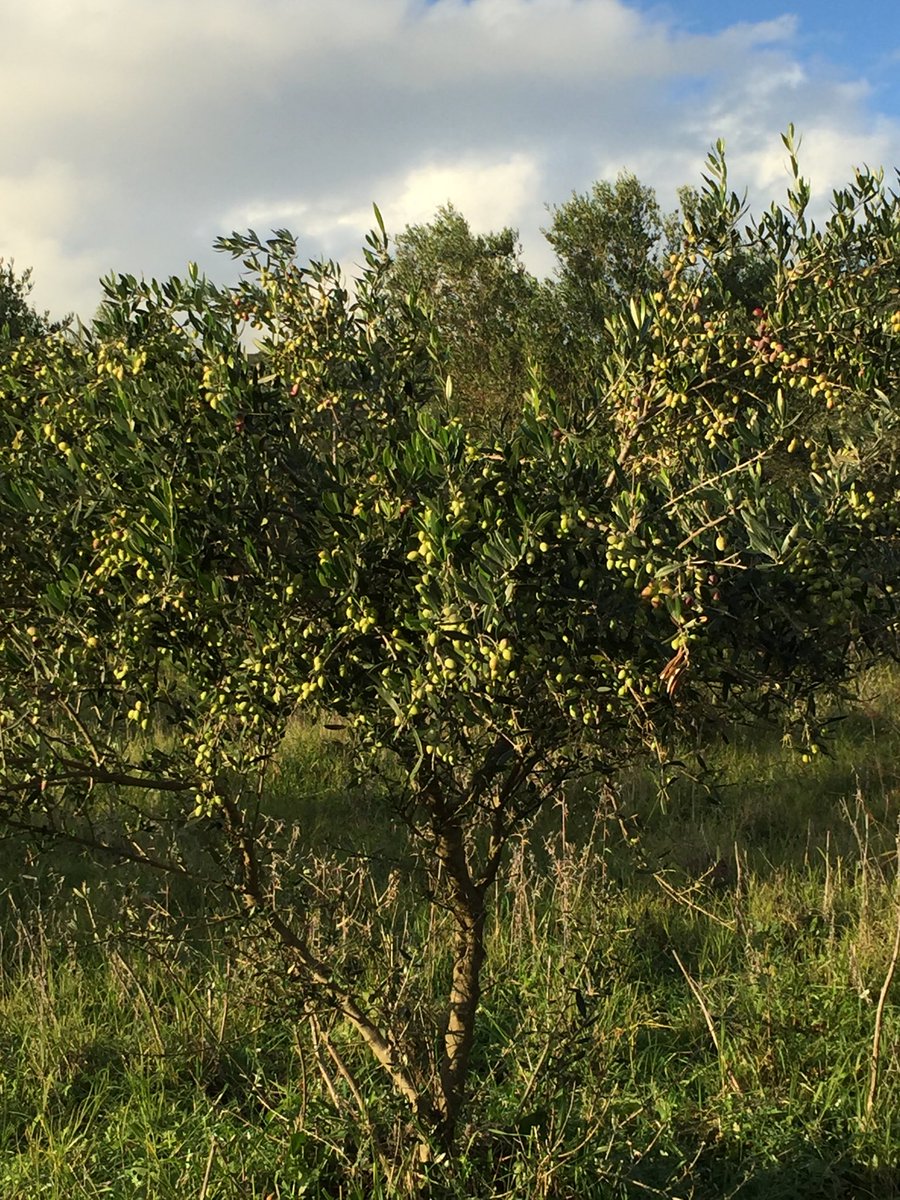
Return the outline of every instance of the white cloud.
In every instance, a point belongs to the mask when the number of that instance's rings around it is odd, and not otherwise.
[[[0,174],[0,231],[4,240],[0,245],[0,256],[15,262],[17,272],[32,267],[36,285],[52,280],[62,300],[54,305],[55,315],[62,316],[65,309],[90,315],[97,299],[96,279],[106,269],[102,258],[95,248],[80,246],[76,231],[78,223],[73,214],[90,210],[97,201],[97,190],[90,181],[82,178],[66,163],[50,160],[40,160],[22,174]],[[43,295],[51,303],[47,287],[36,286],[38,306]]]
[[[304,252],[358,261],[361,234],[372,224],[371,203],[378,202],[389,228],[428,219],[439,204],[452,200],[477,228],[518,225],[535,266],[549,266],[538,230],[548,220],[544,207],[626,167],[657,187],[668,205],[678,184],[697,181],[707,149],[718,136],[726,136],[735,181],[757,193],[783,190],[784,155],[778,134],[791,120],[804,135],[803,167],[822,188],[841,183],[860,159],[891,165],[900,159],[900,124],[870,111],[865,81],[838,82],[834,70],[800,58],[797,19],[742,23],[714,34],[689,35],[618,0],[223,0],[81,0],[0,0],[0,145],[0,254],[35,268],[36,299],[57,311],[75,307],[88,316],[98,295],[95,276],[110,269],[165,275],[195,258],[221,276],[230,269],[208,249],[217,234],[247,225],[292,227]]]
[[[439,206],[451,202],[465,214],[474,228],[484,230],[516,223],[540,187],[540,171],[535,157],[519,152],[501,161],[473,156],[458,162],[430,163],[410,170],[388,194],[397,198],[389,200],[384,210],[385,219],[395,229],[427,220]]]
[[[388,198],[379,208],[388,231],[399,231],[409,224],[428,222],[440,206],[450,203],[463,212],[473,229],[484,232],[509,225],[516,227],[526,218],[532,216],[535,197],[540,194],[541,173],[535,159],[518,153],[501,162],[470,157],[455,161],[429,162],[393,177],[379,181],[378,194]],[[344,203],[337,197],[323,203],[255,199],[245,206],[228,210],[220,222],[221,228],[266,230],[278,227],[304,231],[306,250],[311,258],[339,250],[349,269],[357,259],[365,233],[375,226],[373,203],[361,204],[355,196]]]

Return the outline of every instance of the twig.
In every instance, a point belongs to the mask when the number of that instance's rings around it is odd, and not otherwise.
[[[663,511],[668,510],[689,497],[696,492],[705,488],[711,487],[730,475],[742,471],[760,461],[772,452],[767,448],[740,462],[735,465],[712,476],[703,479],[679,495],[672,498],[663,506]]]
[[[315,1060],[335,1111],[340,1114],[343,1108],[323,1058],[321,1051],[320,1029],[316,1016],[310,1013],[309,1020]]]
[[[736,931],[737,923],[720,917],[711,911],[692,901],[686,893],[677,891],[665,878],[661,873],[657,872],[653,877],[666,894],[678,903],[695,911],[709,919],[732,931]]]
[[[50,826],[36,825],[28,821],[20,821],[6,813],[0,813],[0,824],[24,833],[40,837],[51,838],[153,869],[159,872],[208,882],[207,876],[170,861],[157,858],[144,852],[132,842],[132,848],[113,845],[95,838],[87,838],[68,831]],[[236,890],[233,886],[223,882],[223,886],[232,891]]]
[[[201,1187],[198,1200],[205,1200],[208,1192],[208,1188],[214,1159],[217,1147],[215,1137],[211,1137],[210,1149],[206,1165],[204,1176]]]
[[[120,967],[127,974],[134,985],[144,1004],[147,1016],[151,1024],[158,1049],[158,1053],[161,1060],[165,1055],[165,1044],[155,1010],[155,1006],[148,995],[144,985],[131,966],[115,947],[112,952],[112,961]]]
[[[868,1092],[866,1102],[866,1121],[870,1121],[874,1106],[879,1082],[880,1066],[880,1055],[884,1013],[888,996],[900,956],[900,898],[896,905],[895,936],[891,955],[880,993],[876,1009],[870,1060]]]
[[[741,1094],[742,1090],[738,1080],[726,1062],[706,999],[699,983],[692,979],[676,951],[672,950],[673,956],[697,1001],[705,1020],[709,1032],[720,1061],[721,1066],[728,1079],[729,1084],[734,1094]]]
[[[367,1106],[359,1088],[350,1070],[342,1056],[332,1042],[328,1034],[327,1030],[317,1024],[318,1038],[332,1059],[339,1073],[344,1079],[359,1110],[361,1118],[366,1124],[370,1124]]]

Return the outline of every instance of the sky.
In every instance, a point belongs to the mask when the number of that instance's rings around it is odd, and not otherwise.
[[[57,317],[72,311],[89,321],[102,295],[98,279],[111,271],[159,277],[182,273],[190,260],[221,281],[235,279],[235,265],[211,250],[216,236],[234,230],[288,228],[298,236],[301,258],[336,257],[351,276],[376,202],[391,233],[430,219],[441,204],[455,203],[477,231],[516,226],[531,270],[550,274],[554,260],[540,230],[549,222],[548,207],[628,169],[656,188],[664,208],[673,207],[678,185],[699,182],[707,152],[718,137],[726,141],[731,181],[758,204],[784,196],[786,157],[780,134],[792,121],[801,139],[801,168],[812,184],[818,211],[825,212],[831,189],[850,180],[855,165],[884,166],[890,183],[900,162],[900,7],[895,0],[756,0],[754,5],[728,0],[309,0],[0,0],[0,258],[33,269],[33,303]]]

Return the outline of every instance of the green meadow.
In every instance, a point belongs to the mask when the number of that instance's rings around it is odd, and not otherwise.
[[[566,795],[511,847],[508,877],[493,912],[470,1113],[453,1170],[430,1163],[431,1195],[465,1197],[888,1197],[900,1195],[900,1022],[892,981],[899,916],[897,678],[882,673],[867,681],[828,753],[806,764],[762,730],[736,734],[729,744],[684,750],[679,766]],[[104,862],[66,846],[26,844],[9,835],[2,845],[0,1029],[0,1196],[13,1197],[385,1198],[406,1192],[415,1163],[402,1163],[383,1140],[404,1115],[345,1025],[294,996],[290,973],[262,929],[231,900],[122,862]],[[375,798],[350,790],[341,745],[310,728],[294,728],[270,779],[265,804],[288,887],[300,836],[323,897],[338,890],[346,916],[334,926],[335,955],[367,971],[372,941],[397,932],[398,953],[415,948],[406,978],[410,1023],[439,1008],[448,968],[447,933],[427,904],[399,828],[393,841]],[[204,846],[199,824],[176,835]],[[360,990],[385,986],[374,974]]]

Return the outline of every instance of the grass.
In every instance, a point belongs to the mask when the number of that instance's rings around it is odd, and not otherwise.
[[[623,786],[616,820],[597,821],[590,792],[549,811],[531,837],[516,844],[495,908],[470,1110],[460,1161],[432,1188],[434,1197],[757,1198],[900,1197],[900,981],[884,1004],[879,1087],[867,1113],[870,1060],[880,993],[889,971],[898,903],[896,682],[884,675],[863,696],[859,714],[838,731],[832,754],[805,765],[759,736],[736,737],[716,755],[682,756],[694,774],[661,791],[655,779],[637,774]],[[405,1195],[403,1169],[386,1167],[366,1129],[394,1130],[398,1106],[347,1030],[299,1003],[281,960],[249,917],[192,890],[57,847],[35,848],[10,839],[0,850],[5,885],[0,901],[0,1198],[156,1198],[389,1197]],[[399,931],[411,965],[401,981],[413,1021],[435,1011],[446,964],[442,924],[390,870],[399,853],[391,831],[348,792],[340,750],[298,730],[272,783],[269,810],[316,847],[319,894],[353,899],[353,920],[323,927],[336,955],[359,956],[362,985],[383,986],[361,957],[374,936],[388,949]],[[366,868],[347,856],[350,838],[385,859],[374,890],[394,896],[377,910]]]

